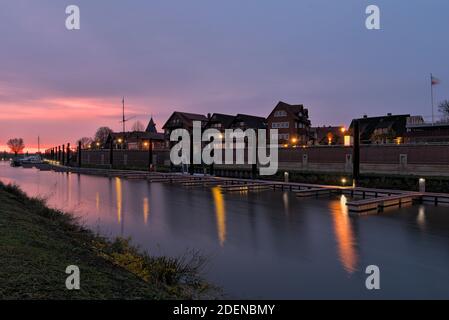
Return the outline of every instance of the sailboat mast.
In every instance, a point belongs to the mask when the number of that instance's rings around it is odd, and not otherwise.
[[[125,134],[125,100],[123,96],[122,103],[122,118],[123,130],[123,134]]]

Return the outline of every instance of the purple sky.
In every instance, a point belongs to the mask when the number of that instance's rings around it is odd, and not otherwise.
[[[9,137],[23,137],[28,148],[36,147],[38,134],[45,146],[72,142],[82,136],[92,136],[96,128],[105,125],[120,131],[121,96],[126,96],[129,115],[134,115],[145,124],[153,113],[159,129],[172,111],[238,113],[244,113],[266,116],[279,100],[291,103],[301,103],[309,107],[312,125],[348,125],[351,119],[365,114],[408,113],[430,116],[430,71],[443,81],[435,89],[435,100],[449,99],[449,18],[449,0],[392,1],[380,0],[307,0],[240,0],[212,1],[208,0],[106,1],[2,0],[0,6],[0,107],[0,151]],[[365,7],[376,3],[381,9],[381,31],[370,31],[365,28]],[[65,30],[65,6],[77,4],[81,10],[81,31]]]

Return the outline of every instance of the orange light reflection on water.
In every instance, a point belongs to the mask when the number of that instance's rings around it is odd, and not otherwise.
[[[216,218],[217,222],[217,227],[218,237],[220,245],[221,246],[223,247],[226,240],[226,214],[224,198],[219,187],[215,187],[213,188],[212,189],[212,193],[214,201]]]
[[[336,237],[339,258],[345,270],[351,274],[357,270],[358,256],[355,237],[346,205],[347,199],[344,195],[342,195],[339,202],[333,201],[330,206],[333,219],[335,237]]]

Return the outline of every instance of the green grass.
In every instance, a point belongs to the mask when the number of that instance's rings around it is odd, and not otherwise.
[[[130,245],[130,240],[118,239],[111,242],[82,227],[72,215],[48,208],[43,200],[28,197],[17,187],[0,183],[0,299],[197,299],[218,297],[218,290],[203,281],[199,274],[206,261],[202,256],[194,252],[189,252],[182,258],[153,257]],[[65,271],[68,265],[76,265],[80,268],[81,290],[67,290],[65,286],[67,275]]]

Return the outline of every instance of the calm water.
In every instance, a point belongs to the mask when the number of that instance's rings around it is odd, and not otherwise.
[[[108,236],[131,236],[134,242],[155,255],[179,256],[189,249],[198,249],[211,259],[204,277],[222,287],[230,298],[449,298],[449,211],[448,207],[418,206],[391,210],[380,215],[353,218],[348,216],[344,203],[346,198],[297,199],[294,194],[268,191],[237,194],[222,194],[215,188],[187,188],[164,184],[63,173],[43,172],[34,169],[12,168],[4,162],[0,166],[0,179],[5,182],[16,182],[30,195],[46,197],[51,206],[72,212],[81,217],[87,226]],[[379,265],[381,273],[381,290],[375,292],[365,289],[365,267],[372,264]]]

